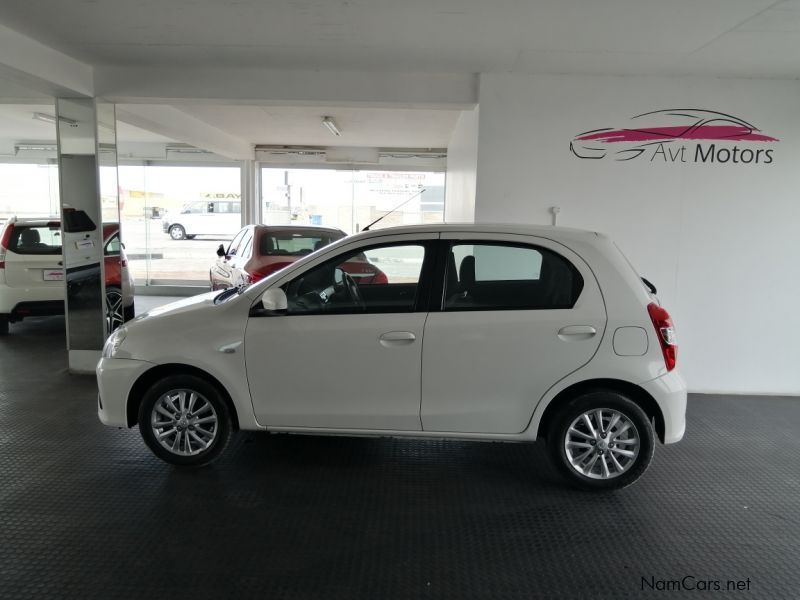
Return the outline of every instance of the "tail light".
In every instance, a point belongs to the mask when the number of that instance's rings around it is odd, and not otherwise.
[[[676,336],[673,322],[667,310],[660,306],[654,303],[650,303],[647,307],[648,312],[655,329],[663,354],[666,366],[668,372],[675,368],[677,360],[677,349]]]
[[[387,275],[384,272],[380,271],[373,276],[372,284],[387,284],[389,283]]]
[[[13,233],[14,228],[14,224],[8,224],[2,235],[2,239],[0,239],[0,269],[5,269],[5,261],[6,253],[10,244],[11,237]]]
[[[280,262],[270,264],[258,271],[255,271],[249,274],[249,279],[250,283],[255,283],[291,264],[291,262]]]

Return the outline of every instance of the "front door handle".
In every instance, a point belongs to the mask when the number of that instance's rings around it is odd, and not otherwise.
[[[404,331],[392,331],[384,333],[379,336],[379,341],[382,346],[386,347],[408,345],[413,343],[416,339],[415,333]]]
[[[573,325],[569,326],[565,326],[558,331],[558,337],[565,341],[584,340],[592,338],[597,332],[594,327],[587,325]]]

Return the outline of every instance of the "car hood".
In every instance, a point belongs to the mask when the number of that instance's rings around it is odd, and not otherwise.
[[[214,298],[221,292],[215,291],[189,297],[161,306],[152,309],[134,319],[131,323],[145,322],[164,317],[204,310],[214,306]]]

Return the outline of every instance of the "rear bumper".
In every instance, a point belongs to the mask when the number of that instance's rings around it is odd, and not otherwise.
[[[155,365],[149,362],[129,359],[103,358],[98,363],[96,370],[99,391],[98,404],[98,417],[104,425],[119,427],[128,427],[127,410],[127,404],[131,389],[140,376]]]
[[[164,233],[168,233],[170,225],[170,224],[168,221],[164,220],[162,220],[162,229]]]
[[[676,369],[664,375],[642,384],[641,387],[645,390],[655,399],[659,406],[664,420],[664,443],[669,444],[678,442],[683,438],[686,426],[687,391],[685,381]]]

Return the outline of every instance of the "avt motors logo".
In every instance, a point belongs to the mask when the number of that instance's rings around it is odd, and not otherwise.
[[[570,152],[580,159],[609,159],[619,161],[638,159],[652,162],[769,164],[773,162],[773,149],[765,146],[780,141],[776,138],[766,135],[753,125],[737,117],[720,112],[701,109],[670,109],[649,112],[632,117],[625,128],[605,128],[586,131],[575,136],[570,143]]]

